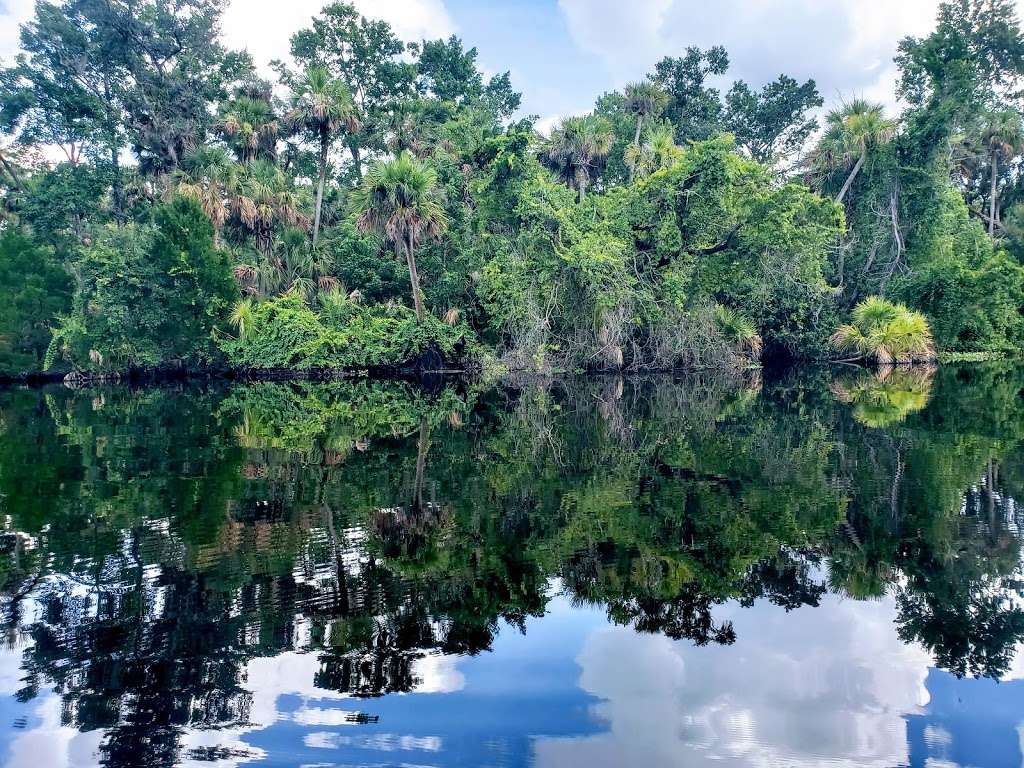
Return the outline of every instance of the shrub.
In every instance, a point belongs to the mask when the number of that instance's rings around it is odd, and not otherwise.
[[[931,322],[939,347],[945,351],[968,352],[1012,352],[1024,348],[1024,269],[1004,252],[999,252],[986,259],[976,269],[961,259],[952,256],[934,261],[914,272],[898,288],[900,297],[926,314]]]
[[[902,304],[894,304],[880,297],[869,297],[856,306],[852,314],[852,323],[840,326],[833,335],[831,341],[833,347],[840,353],[854,355],[856,359],[872,360],[883,365],[930,361],[935,360],[935,349],[927,319],[922,314],[910,310]]]
[[[59,314],[68,310],[71,302],[71,278],[54,256],[52,248],[39,246],[14,227],[0,233],[0,372],[15,373],[41,370],[51,337],[51,329]]]
[[[398,366],[418,359],[434,348],[449,362],[456,362],[470,351],[473,345],[471,329],[462,321],[451,325],[429,314],[421,325],[417,323],[414,312],[405,306],[391,303],[363,306],[335,292],[323,297],[318,311],[308,304],[300,294],[293,292],[272,300],[237,307],[233,315],[238,321],[238,337],[224,337],[219,344],[233,366],[248,369],[358,369],[379,366]]]
[[[181,198],[156,208],[153,224],[104,228],[77,265],[81,278],[70,315],[60,321],[46,358],[48,368],[64,361],[79,369],[116,371],[136,367],[155,367],[174,362],[200,366],[212,362],[217,353],[212,334],[225,317],[237,292],[226,253],[213,247],[213,227],[196,202]]]

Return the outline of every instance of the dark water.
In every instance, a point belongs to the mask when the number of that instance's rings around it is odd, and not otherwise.
[[[1024,737],[1024,604],[1018,499],[1024,494],[1024,369],[993,366],[872,376],[852,370],[791,372],[773,377],[575,380],[486,388],[459,383],[427,392],[402,383],[262,384],[180,389],[12,390],[0,392],[0,616],[0,763],[10,766],[258,765],[265,766],[1021,766]]]

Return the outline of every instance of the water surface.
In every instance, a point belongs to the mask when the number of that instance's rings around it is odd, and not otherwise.
[[[268,383],[200,387],[6,390],[0,394],[0,763],[10,766],[767,766],[1021,766],[1024,737],[1024,611],[1019,498],[1024,492],[1024,369],[998,365],[925,371],[807,370],[782,374],[545,381],[489,387],[457,382],[424,388],[398,382]]]

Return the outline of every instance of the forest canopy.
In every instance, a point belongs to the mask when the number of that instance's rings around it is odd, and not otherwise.
[[[160,368],[366,369],[413,364],[462,368],[489,363],[532,372],[737,367],[778,360],[852,359],[884,363],[929,361],[944,355],[1018,355],[1024,347],[1024,88],[1024,39],[1012,0],[958,0],[941,4],[933,32],[899,44],[899,113],[851,94],[827,111],[815,82],[767,72],[765,84],[726,83],[731,62],[725,48],[691,48],[663,59],[642,79],[597,97],[592,112],[565,117],[544,134],[523,114],[510,72],[485,76],[476,50],[459,39],[402,41],[385,22],[365,18],[346,2],[331,3],[290,41],[267,80],[248,54],[227,48],[218,35],[224,0],[150,0],[121,4],[81,0],[38,2],[35,17],[21,27],[21,54],[0,66],[0,369],[8,374],[46,370],[108,373]]]

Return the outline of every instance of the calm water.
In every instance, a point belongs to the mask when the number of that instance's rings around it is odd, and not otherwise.
[[[403,383],[261,384],[157,389],[11,390],[0,392],[0,764],[11,766],[742,766],[1021,766],[1024,761],[1024,580],[1019,499],[1024,497],[1024,369],[995,366],[874,376],[848,369],[762,376],[573,380],[484,388],[461,383],[424,390]]]

